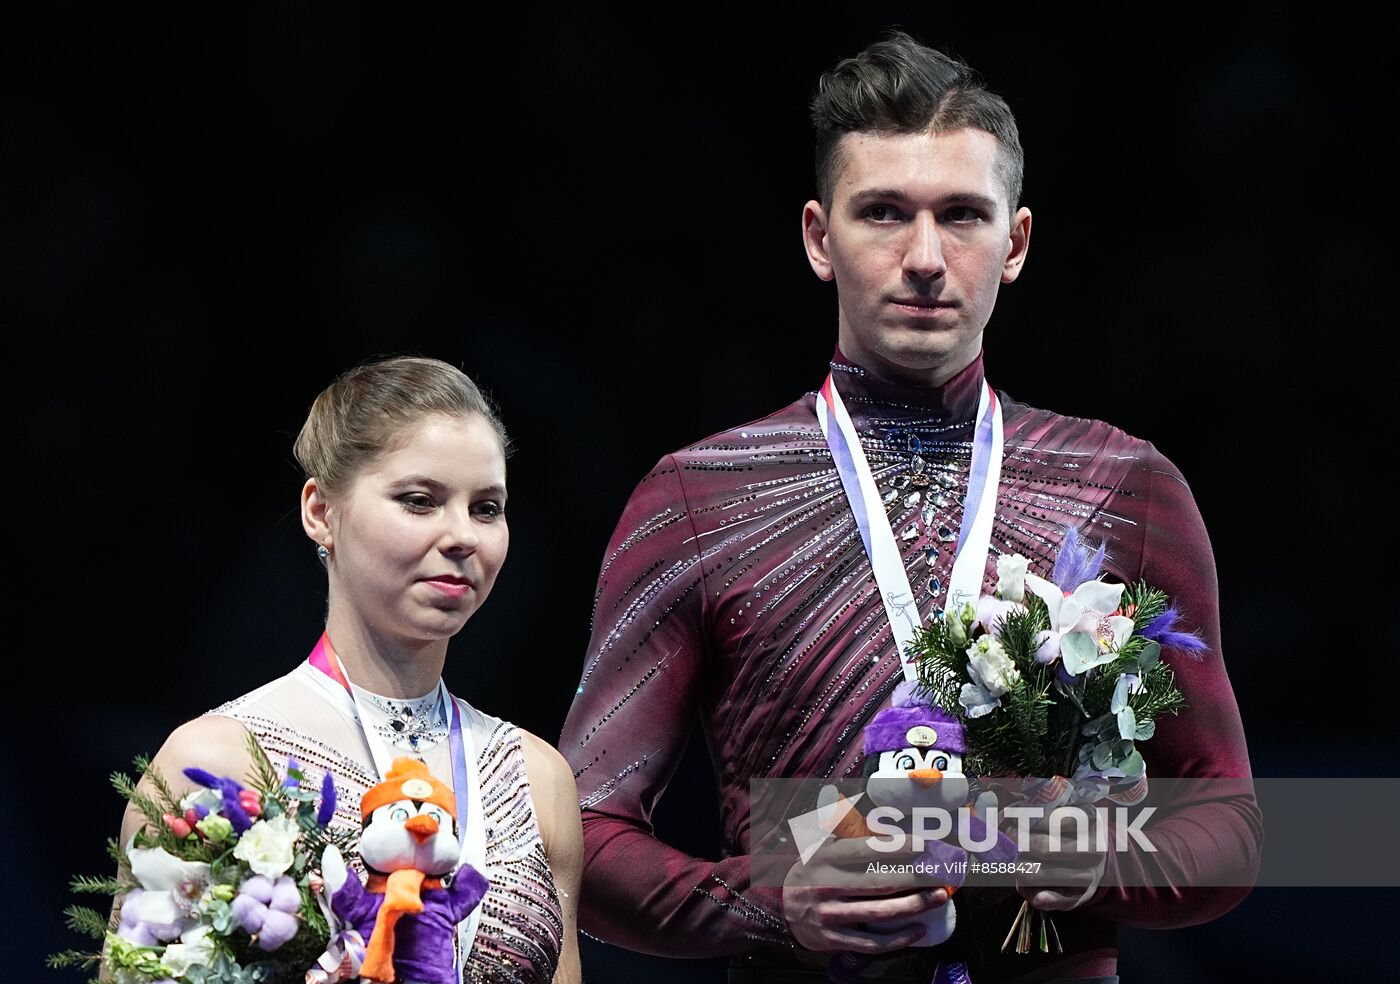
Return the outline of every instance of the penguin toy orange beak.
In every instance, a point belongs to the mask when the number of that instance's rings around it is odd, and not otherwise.
[[[430,816],[424,815],[419,815],[411,818],[404,824],[405,829],[414,837],[417,843],[422,844],[439,832],[439,825],[437,820]]]
[[[927,768],[908,771],[909,778],[921,786],[928,787],[940,781],[943,775],[942,771],[936,768]]]

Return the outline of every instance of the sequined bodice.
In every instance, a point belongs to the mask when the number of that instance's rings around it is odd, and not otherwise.
[[[473,946],[464,968],[463,982],[519,982],[525,984],[551,981],[558,962],[564,933],[561,907],[537,824],[517,727],[462,704],[465,722],[470,726],[475,747],[486,831],[486,872],[490,883]],[[304,665],[289,674],[208,713],[234,718],[248,728],[276,764],[294,757],[319,783],[319,775],[328,770],[335,778],[338,802],[334,823],[360,830],[359,802],[367,789],[378,781],[371,754],[355,721],[329,702],[316,698],[314,672]],[[424,751],[423,758],[437,774],[451,774],[446,741]]]

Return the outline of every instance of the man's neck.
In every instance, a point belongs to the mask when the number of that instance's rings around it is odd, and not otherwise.
[[[896,363],[873,352],[868,351],[844,337],[837,342],[841,352],[846,358],[865,369],[875,380],[900,386],[924,388],[937,388],[943,386],[969,366],[980,353],[980,346],[969,352],[952,353],[937,365],[913,368]]]

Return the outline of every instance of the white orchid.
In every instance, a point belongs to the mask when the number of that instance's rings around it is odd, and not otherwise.
[[[1026,574],[1025,587],[1046,603],[1051,629],[1041,634],[1036,659],[1042,663],[1052,663],[1057,656],[1063,658],[1065,671],[1076,676],[1093,667],[1112,662],[1120,648],[1132,634],[1134,627],[1132,619],[1117,613],[1124,586],[1095,580],[1085,582],[1067,595],[1054,583],[1032,574]]]
[[[191,911],[194,902],[201,897],[209,882],[211,868],[207,863],[182,861],[161,848],[140,849],[129,846],[127,856],[132,874],[141,885],[142,891],[130,893],[122,909],[122,935],[129,939],[141,939],[146,934],[160,940],[172,939],[192,925]]]

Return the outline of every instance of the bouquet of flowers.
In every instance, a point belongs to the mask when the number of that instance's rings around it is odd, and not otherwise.
[[[922,689],[963,723],[968,749],[964,768],[968,775],[999,777],[1039,777],[1034,801],[1051,807],[1069,802],[1088,803],[1107,798],[1128,805],[1147,795],[1146,769],[1136,744],[1151,738],[1160,715],[1177,713],[1186,705],[1171,668],[1162,657],[1164,648],[1178,649],[1199,658],[1206,644],[1194,634],[1178,630],[1180,614],[1165,593],[1143,582],[1128,586],[1100,581],[1105,548],[1090,549],[1071,527],[1065,534],[1050,581],[1027,572],[1027,560],[1019,555],[999,556],[997,593],[943,613],[920,630],[911,649]],[[1019,933],[1018,952],[1028,952],[1032,935],[1029,904],[1024,902],[1002,949]],[[1039,935],[1043,951],[1057,935],[1043,915]]]
[[[120,868],[117,878],[75,878],[73,891],[123,896],[118,919],[78,905],[66,910],[70,927],[103,943],[103,952],[68,951],[49,957],[50,967],[102,967],[116,984],[302,981],[313,966],[329,955],[330,927],[320,899],[319,869],[322,852],[328,844],[348,852],[356,833],[328,826],[335,809],[335,786],[328,773],[317,790],[306,788],[306,778],[295,761],[289,761],[285,777],[280,777],[255,739],[248,742],[255,766],[250,786],[194,768],[184,774],[203,789],[179,798],[146,758],[136,758],[136,770],[147,775],[155,795],[148,795],[129,775],[114,773],[112,783],[144,816],[148,825],[125,846],[109,840],[109,852]]]

